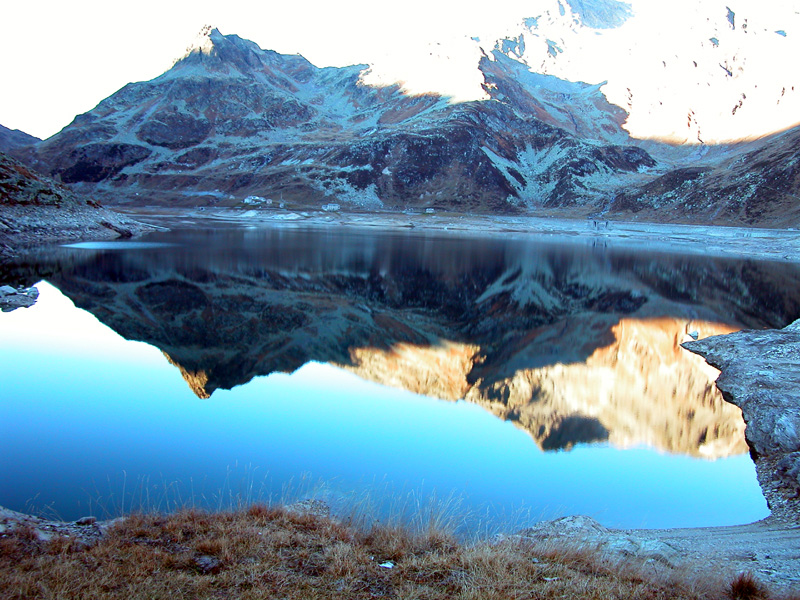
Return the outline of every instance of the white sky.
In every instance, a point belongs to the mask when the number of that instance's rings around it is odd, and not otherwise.
[[[128,82],[152,79],[171,67],[173,60],[181,55],[204,24],[214,25],[224,34],[234,33],[263,47],[285,53],[300,53],[319,67],[387,61],[394,63],[396,69],[403,67],[400,57],[420,57],[428,52],[428,44],[479,35],[489,40],[528,15],[532,1],[510,0],[494,5],[458,0],[407,0],[399,4],[368,0],[312,0],[298,1],[194,0],[141,0],[123,5],[96,0],[31,0],[3,3],[0,13],[4,27],[0,42],[0,81],[4,82],[0,100],[0,124],[45,138],[67,125],[75,115],[89,110]]]

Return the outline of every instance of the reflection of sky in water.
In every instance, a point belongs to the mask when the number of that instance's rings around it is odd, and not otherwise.
[[[17,509],[50,505],[65,518],[76,518],[92,509],[91,503],[115,493],[117,507],[123,473],[128,492],[146,480],[153,489],[151,501],[171,482],[184,482],[180,497],[209,497],[224,489],[246,494],[244,479],[253,480],[259,490],[266,474],[274,496],[280,496],[282,486],[307,474],[345,492],[377,480],[396,490],[436,490],[440,497],[455,491],[471,508],[488,504],[507,515],[524,505],[538,518],[580,513],[594,516],[606,525],[660,527],[734,524],[755,520],[768,514],[747,455],[711,461],[659,454],[648,449],[616,450],[605,445],[579,446],[569,452],[542,453],[524,432],[471,404],[439,401],[374,384],[327,365],[311,363],[291,375],[273,374],[229,391],[219,390],[209,400],[199,400],[161,353],[153,346],[124,340],[90,314],[77,309],[53,287],[41,283],[37,306],[0,315],[0,409],[3,415],[0,431],[0,504]],[[248,464],[246,474],[234,467]]]

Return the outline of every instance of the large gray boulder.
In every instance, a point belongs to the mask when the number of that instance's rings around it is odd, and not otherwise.
[[[755,462],[759,479],[773,514],[797,520],[800,494],[800,319],[781,330],[747,330],[728,335],[711,337],[698,341],[684,343],[685,348],[703,356],[709,364],[719,369],[721,374],[716,383],[726,400],[741,408],[746,425],[746,439]]]

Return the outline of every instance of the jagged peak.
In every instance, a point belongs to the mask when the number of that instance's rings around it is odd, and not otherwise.
[[[313,66],[301,55],[285,55],[272,50],[264,50],[256,43],[234,34],[223,35],[217,28],[207,24],[200,31],[192,43],[188,46],[184,55],[175,61],[174,65],[185,63],[195,65],[201,62],[206,69],[227,71],[231,68],[247,74],[253,71],[262,69],[265,65],[276,66],[282,70],[306,69]]]
[[[204,25],[198,33],[194,40],[187,47],[185,53],[174,62],[177,62],[195,53],[209,54],[212,50],[214,46],[214,40],[211,38],[218,36],[222,37],[218,29],[215,28],[210,25]]]
[[[254,42],[242,38],[234,34],[224,35],[216,28],[210,25],[204,25],[181,57],[174,62],[177,63],[194,56],[212,56],[230,59],[236,56],[259,55],[265,52]]]

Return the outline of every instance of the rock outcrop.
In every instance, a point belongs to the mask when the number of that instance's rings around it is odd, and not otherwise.
[[[121,518],[111,520],[99,521],[94,517],[87,516],[72,522],[68,522],[22,513],[0,506],[0,537],[4,537],[9,534],[14,534],[23,531],[40,541],[50,541],[56,539],[74,539],[83,547],[91,546],[107,533],[110,527],[122,520]]]
[[[58,183],[33,171],[16,160],[0,152],[0,258],[12,256],[20,246],[37,244],[42,242],[83,238],[105,238],[128,237],[151,228],[106,209],[93,200],[85,199]]]
[[[540,544],[549,544],[561,548],[571,548],[583,552],[596,552],[601,559],[613,563],[623,563],[632,560],[658,564],[666,567],[675,568],[683,562],[684,558],[678,548],[666,542],[643,535],[635,531],[624,531],[606,528],[594,519],[583,515],[573,515],[539,523],[533,527],[520,531],[516,536],[502,536],[502,540],[514,537]]]
[[[0,125],[0,152],[7,153],[16,151],[39,143],[41,140],[22,131],[18,130],[12,130],[4,126]]]
[[[704,357],[707,362],[722,371],[716,384],[727,401],[741,408],[747,426],[745,431],[746,439],[755,462],[759,481],[774,515],[798,522],[800,503],[800,319],[781,330],[748,330],[729,335],[713,337],[685,344],[686,348]]]
[[[3,284],[0,288],[0,310],[3,312],[10,312],[19,308],[28,308],[34,305],[38,297],[39,293],[36,287],[32,287],[28,288],[24,287],[16,288]]]

